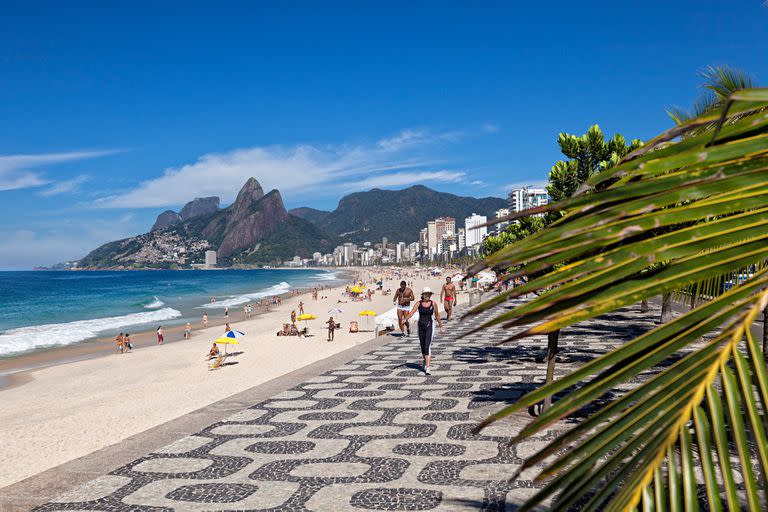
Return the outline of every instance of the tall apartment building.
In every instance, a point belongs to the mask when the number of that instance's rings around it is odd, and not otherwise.
[[[431,255],[438,253],[438,244],[442,245],[442,238],[447,235],[451,236],[456,233],[456,228],[455,219],[451,217],[439,217],[432,221],[428,221],[427,226],[428,254]]]
[[[508,195],[508,199],[509,209],[513,212],[519,212],[531,208],[544,205],[549,202],[549,197],[545,189],[532,187],[523,187],[512,189]]]
[[[474,228],[487,222],[487,217],[473,213],[470,217],[465,218],[465,226],[466,246],[473,246],[481,243],[487,234],[487,227],[485,226],[478,228]]]

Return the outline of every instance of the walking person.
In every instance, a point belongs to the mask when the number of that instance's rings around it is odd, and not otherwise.
[[[410,325],[408,321],[409,313],[411,308],[410,304],[414,299],[414,294],[412,289],[407,287],[406,281],[401,281],[400,286],[395,293],[394,300],[394,305],[396,303],[398,320],[400,329],[404,336],[410,336]]]
[[[446,322],[450,321],[453,307],[456,303],[457,298],[456,287],[452,282],[451,277],[446,277],[446,282],[443,286],[440,294],[440,298],[446,310]]]
[[[301,300],[299,303],[299,314],[302,315],[304,314],[304,304]]]
[[[164,336],[162,326],[159,326],[157,330],[157,344],[163,344],[164,340]]]
[[[131,352],[133,348],[129,333],[125,333],[124,340],[124,345],[125,349],[127,352]]]
[[[203,328],[207,328],[208,326],[208,317],[207,313],[204,313],[202,318],[202,322]]]
[[[428,287],[424,287],[419,302],[415,305],[407,316],[406,321],[418,311],[419,317],[417,324],[421,351],[424,363],[423,366],[423,371],[425,375],[430,375],[431,349],[434,328],[433,321],[433,315],[436,320],[442,334],[446,333],[440,317],[437,303],[432,300],[433,291]]]
[[[336,325],[335,321],[333,317],[329,317],[331,318],[325,323],[328,325],[328,337],[327,341],[330,342],[334,340],[334,333]]]
[[[185,328],[184,338],[186,339],[190,339],[191,337],[191,324],[188,322],[187,321]]]
[[[228,306],[225,306],[224,313],[224,317],[227,318],[228,318],[229,314]]]
[[[117,346],[116,349],[116,353],[123,353],[124,349],[124,336],[122,332],[120,332],[118,336],[116,338],[116,342]]]

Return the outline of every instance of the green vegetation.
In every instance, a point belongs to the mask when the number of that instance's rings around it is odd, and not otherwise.
[[[528,510],[553,497],[552,509],[607,510],[696,510],[703,499],[710,510],[766,510],[765,477],[768,472],[768,439],[765,413],[768,409],[768,374],[761,347],[749,329],[768,304],[768,268],[765,264],[768,235],[768,89],[747,89],[724,98],[722,110],[696,117],[658,136],[610,166],[586,178],[585,187],[538,212],[551,215],[568,212],[556,222],[487,256],[484,266],[500,269],[515,267],[531,280],[473,309],[474,314],[507,300],[534,292],[541,295],[486,322],[487,326],[528,327],[511,339],[549,333],[651,298],[703,283],[721,282],[722,277],[750,269],[733,288],[709,293],[690,312],[665,323],[571,373],[532,392],[485,420],[479,428],[558,393],[562,396],[511,440],[516,443],[577,411],[592,407],[585,420],[558,434],[550,444],[526,460],[520,470],[548,461],[541,476],[547,483],[522,509]],[[737,487],[733,474],[737,470],[744,482]],[[694,472],[694,460],[701,466],[700,476]],[[617,388],[630,391],[615,394]]]
[[[258,249],[252,252],[244,254],[235,259],[248,264],[270,264],[279,263],[297,256],[304,258],[311,258],[314,252],[326,253],[332,251],[337,239],[328,236],[310,222],[291,215],[288,220],[279,226],[280,228],[260,241],[258,245]]]

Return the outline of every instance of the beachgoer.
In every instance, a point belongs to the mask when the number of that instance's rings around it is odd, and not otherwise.
[[[185,328],[184,338],[186,339],[190,339],[191,337],[191,324],[188,322],[187,321]]]
[[[231,328],[229,323],[228,320],[225,324],[225,333],[231,331]]]
[[[207,313],[204,313],[202,318],[202,322],[203,328],[207,328],[208,326],[208,317]]]
[[[216,343],[214,342],[207,356],[208,359],[212,359],[217,357],[219,354],[219,349]]]
[[[304,305],[302,301],[300,301],[299,304],[299,314],[302,315],[304,314]]]
[[[157,343],[159,344],[163,344],[164,340],[164,338],[162,326],[159,326],[157,330]]]
[[[443,302],[446,312],[446,321],[450,321],[453,307],[456,303],[457,298],[456,287],[452,282],[451,277],[446,277],[446,282],[443,286],[440,295],[441,302]]]
[[[123,353],[124,347],[124,336],[122,332],[120,332],[118,336],[116,338],[117,347],[116,348],[116,353]]]
[[[224,316],[227,317],[228,317],[228,306],[225,306],[224,312]]]
[[[332,341],[334,340],[334,332],[336,325],[335,321],[334,321],[333,317],[329,317],[331,318],[325,323],[328,325],[328,337],[327,341],[331,342]]]
[[[399,287],[394,296],[394,303],[397,307],[397,313],[400,330],[405,335],[410,336],[410,325],[408,321],[408,314],[411,308],[410,305],[414,299],[414,295],[412,289],[407,287],[405,281],[401,281]]]
[[[132,351],[133,346],[130,338],[130,334],[126,333],[124,337],[124,344],[126,351]]]
[[[423,371],[425,375],[430,375],[431,347],[434,327],[433,324],[433,316],[437,320],[441,333],[445,333],[439,313],[437,304],[431,300],[433,292],[429,287],[425,287],[422,292],[420,301],[415,305],[406,318],[412,317],[418,311],[419,315],[418,324],[418,332],[421,350],[424,362]]]
[[[292,313],[291,314],[290,316],[292,325],[293,324],[295,324],[296,320],[296,311],[294,310],[290,312]]]

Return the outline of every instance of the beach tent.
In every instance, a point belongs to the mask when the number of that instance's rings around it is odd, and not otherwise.
[[[379,330],[380,331],[387,328],[397,328],[399,325],[397,314],[397,308],[393,306],[393,308],[377,316],[375,320],[375,332],[378,337]]]

